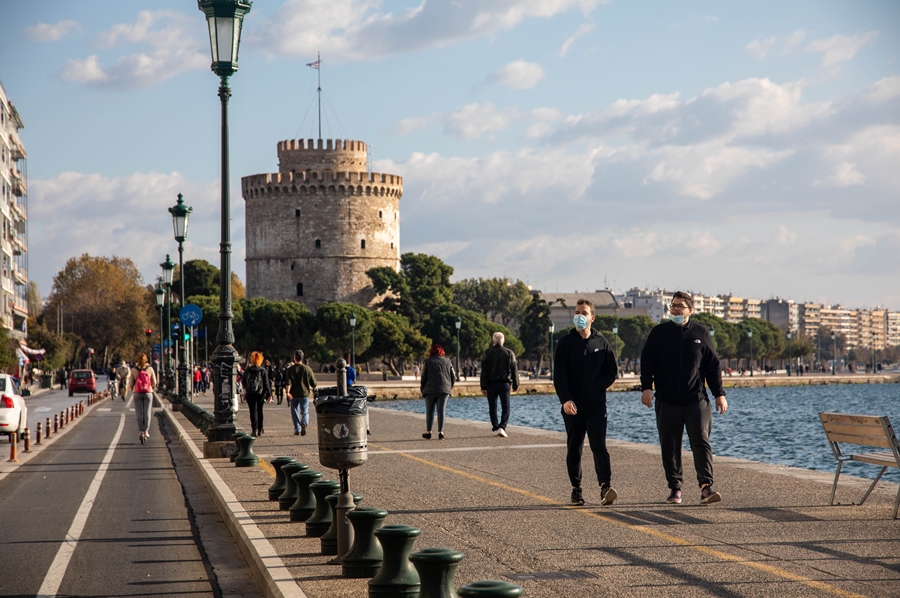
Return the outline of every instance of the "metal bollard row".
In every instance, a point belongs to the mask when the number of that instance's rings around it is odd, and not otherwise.
[[[36,433],[36,440],[35,444],[39,446],[42,442],[42,422],[38,422],[37,424]]]
[[[17,445],[18,441],[17,434],[13,432],[9,434],[10,448],[10,456],[7,462],[19,462],[17,455]]]
[[[30,452],[31,448],[30,428],[26,427],[23,432],[23,452]]]

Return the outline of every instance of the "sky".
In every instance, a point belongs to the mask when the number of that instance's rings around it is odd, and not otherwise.
[[[565,292],[650,287],[900,310],[900,2],[627,2],[616,0],[258,0],[245,20],[238,71],[231,79],[230,123],[233,268],[244,278],[244,214],[240,177],[277,171],[276,145],[279,140],[317,137],[316,76],[321,74],[323,97],[322,137],[358,139],[369,143],[372,170],[404,176],[401,206],[401,251],[435,254],[455,269],[454,279],[503,276],[523,280],[537,290]],[[184,257],[219,263],[220,108],[204,16],[190,0],[85,2],[0,0],[0,80],[26,125],[20,133],[28,155],[30,276],[45,296],[68,258],[82,254],[130,256],[151,283],[167,253],[177,256],[169,212],[179,192],[193,208]],[[306,67],[321,52],[321,71]]]

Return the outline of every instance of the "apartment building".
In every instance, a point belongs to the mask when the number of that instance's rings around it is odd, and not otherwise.
[[[727,322],[735,324],[740,323],[744,318],[745,315],[744,298],[730,295],[719,295],[723,302],[723,314],[721,317]]]
[[[821,304],[804,302],[798,305],[798,322],[800,333],[807,337],[815,337],[818,333],[821,315],[820,312],[822,307]]]
[[[845,309],[840,306],[832,306],[828,307],[823,307],[820,311],[820,326],[845,336],[847,349],[855,348],[860,346],[860,333],[859,322],[860,318],[858,310]]]
[[[886,338],[887,346],[900,346],[900,312],[894,312],[888,311],[886,315]]]
[[[724,302],[722,298],[715,296],[706,296],[701,294],[693,295],[694,303],[694,311],[698,313],[708,313],[720,318],[723,318],[724,314]]]
[[[25,127],[21,118],[0,81],[0,217],[2,224],[0,235],[0,289],[2,304],[0,311],[0,325],[10,330],[13,337],[22,338],[26,337],[28,311],[26,292],[28,282],[27,231],[27,180],[26,153],[18,132]]]
[[[668,317],[668,306],[671,302],[674,293],[660,289],[653,290],[633,288],[625,292],[622,303],[629,306],[633,309],[647,310],[645,312],[654,322],[658,323]]]
[[[589,300],[593,303],[596,316],[610,315],[621,317],[629,317],[649,314],[647,309],[630,305],[622,302],[610,290],[598,290],[592,293],[588,292],[578,293],[559,293],[539,292],[539,297],[547,302],[550,306],[550,319],[558,331],[573,326],[574,311],[578,300],[582,298]]]

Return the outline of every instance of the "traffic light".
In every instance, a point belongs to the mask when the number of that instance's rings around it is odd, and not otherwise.
[[[151,337],[152,335],[152,329],[147,329],[146,328],[145,333],[147,337]]]
[[[188,333],[184,333],[183,340],[185,341],[189,341],[190,339],[190,334]]]

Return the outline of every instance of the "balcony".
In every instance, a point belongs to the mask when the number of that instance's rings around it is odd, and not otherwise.
[[[12,187],[13,194],[20,197],[26,195],[27,191],[27,186],[24,177],[19,173],[17,169],[11,169]]]
[[[14,255],[20,255],[27,252],[27,246],[25,242],[24,237],[16,234],[12,234],[11,237],[11,243],[12,251]]]
[[[27,274],[20,268],[16,266],[11,268],[12,278],[16,285],[26,285],[28,282]]]
[[[19,205],[18,201],[11,201],[9,204],[11,212],[18,217],[21,221],[27,221],[27,215],[23,207]]]
[[[11,151],[11,156],[14,161],[25,159],[28,158],[24,148],[21,143],[18,139],[11,139],[12,144]]]

